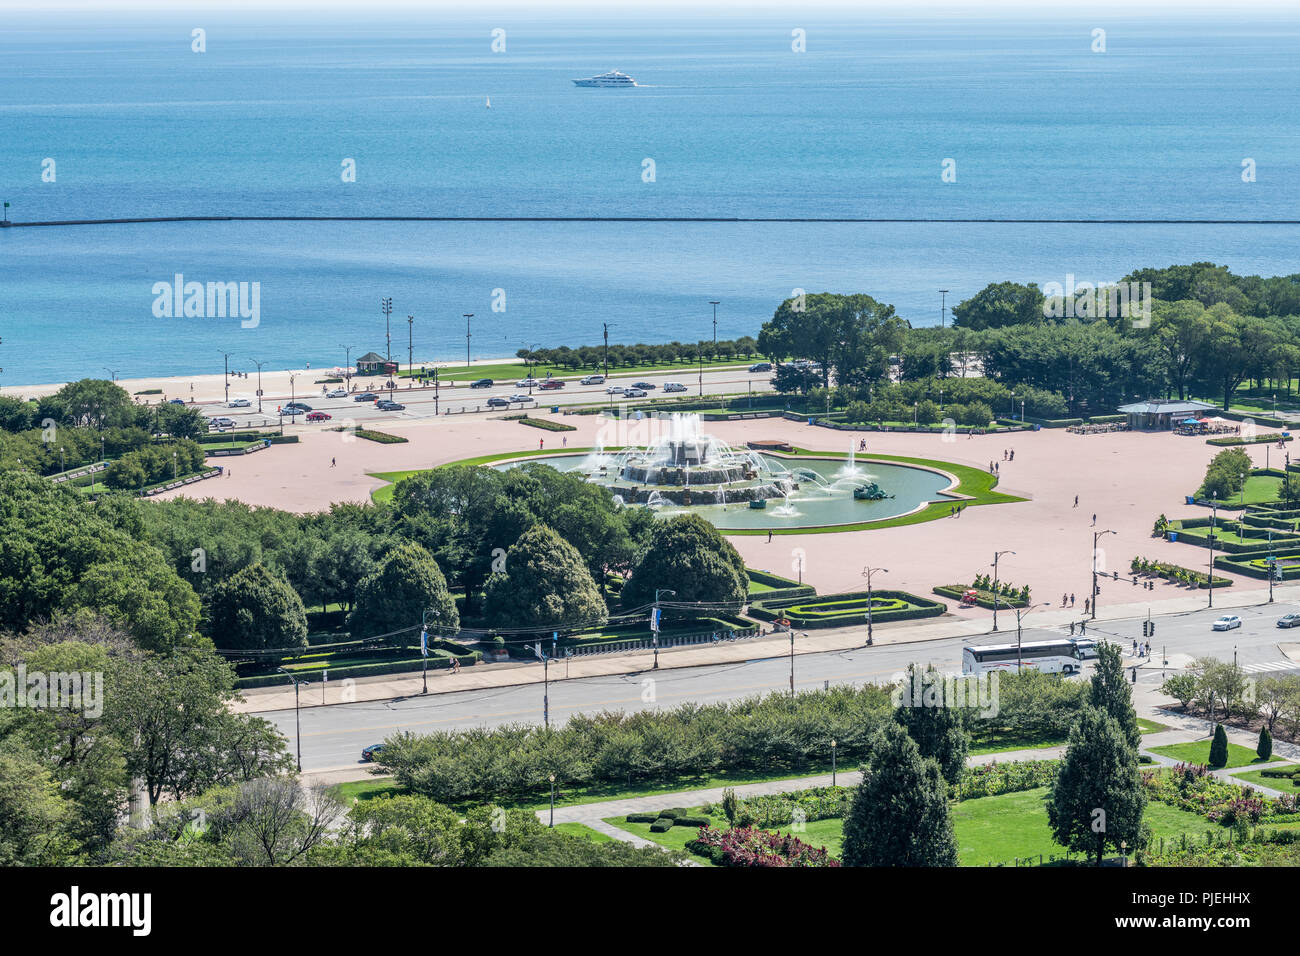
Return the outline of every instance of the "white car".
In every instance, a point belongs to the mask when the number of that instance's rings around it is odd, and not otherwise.
[[[625,393],[625,389],[623,386],[611,385],[606,388],[607,394],[614,395],[621,395]]]
[[[1213,630],[1218,631],[1222,631],[1237,628],[1242,625],[1242,620],[1240,616],[1234,615],[1223,615],[1216,620],[1212,626]]]
[[[634,387],[630,387],[623,390],[624,397],[631,398],[642,398],[647,397],[647,392],[640,388]]]
[[[675,382],[666,382],[663,386],[663,391],[666,393],[683,392],[687,391],[687,387],[684,384]]]
[[[210,425],[219,428],[233,428],[236,424],[235,420],[228,417],[216,417],[210,420]]]
[[[346,389],[339,388],[330,391],[326,394],[328,398],[340,398],[347,397],[349,393]]]
[[[596,374],[587,376],[580,380],[580,385],[594,385],[603,384],[605,380],[603,375]]]
[[[534,401],[532,397],[526,394],[515,394],[510,397],[510,401],[514,403],[526,403]]]
[[[539,383],[534,379],[530,377],[519,381],[515,384],[517,388],[528,388],[537,386]]]
[[[251,403],[249,399],[243,398],[238,398],[229,402],[228,407],[233,408],[246,408],[251,407]]]

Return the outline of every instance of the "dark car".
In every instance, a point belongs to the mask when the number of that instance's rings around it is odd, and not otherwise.
[[[175,405],[186,405],[185,400],[177,398],[169,400],[169,403]]]
[[[489,377],[473,381],[470,386],[472,388],[491,388],[494,384],[494,380]]]
[[[565,387],[565,383],[562,381],[554,379],[550,379],[543,381],[538,388],[545,390],[550,390],[561,389]]]
[[[508,399],[501,397],[492,397],[486,400],[487,407],[508,407],[512,403]]]
[[[364,392],[353,397],[355,402],[362,402],[373,401],[379,398],[377,394],[370,392]]]
[[[1280,618],[1277,622],[1277,627],[1282,628],[1288,628],[1300,626],[1300,614],[1294,613],[1288,613]]]
[[[376,403],[377,409],[385,411],[401,411],[406,409],[406,406],[400,403],[394,401],[385,400]]]
[[[636,382],[633,387],[638,389],[647,390],[652,390],[658,388],[654,383],[642,382]]]
[[[759,362],[761,363],[756,363],[750,366],[749,372],[753,373],[766,372],[772,371],[772,367],[771,363],[765,362]]]
[[[312,411],[312,407],[306,404],[298,402],[292,402],[284,406],[283,410],[287,413],[292,413],[303,414]]]
[[[372,762],[382,755],[385,748],[384,744],[374,744],[364,748],[361,753],[361,758],[362,762]]]

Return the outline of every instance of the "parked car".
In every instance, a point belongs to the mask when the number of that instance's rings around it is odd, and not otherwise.
[[[362,762],[372,762],[382,754],[385,748],[384,744],[374,744],[364,748],[361,753],[361,758]]]
[[[647,397],[647,393],[645,390],[638,387],[633,387],[623,390],[624,397],[631,398],[640,398]]]
[[[565,388],[565,382],[555,379],[549,379],[542,382],[539,387],[544,390],[553,390]]]
[[[368,391],[357,395],[353,398],[355,402],[365,402],[374,401],[380,397],[376,394]]]
[[[515,383],[517,388],[528,388],[537,386],[539,383],[534,379],[529,377]]]
[[[663,387],[663,391],[666,393],[684,392],[688,389],[684,384],[675,382],[666,382]]]
[[[753,364],[749,368],[749,372],[752,373],[768,372],[772,371],[772,364],[768,362],[761,362]]]
[[[177,398],[169,400],[169,404],[178,405],[184,405],[187,403],[182,399]]]
[[[534,401],[531,396],[521,393],[513,394],[510,399],[511,402],[524,403]]]
[[[483,379],[476,380],[470,384],[470,388],[491,388],[494,384],[494,380],[490,378],[481,378]]]
[[[390,400],[385,400],[376,403],[376,407],[380,410],[385,411],[401,411],[406,409],[406,405]]]
[[[486,403],[488,407],[507,407],[512,403],[509,399],[499,396],[495,396],[487,399]]]
[[[604,384],[605,379],[603,375],[596,374],[587,376],[581,379],[579,384],[584,385],[593,385]]]
[[[301,402],[292,402],[287,404],[283,407],[285,412],[302,414],[312,411],[311,406]]]
[[[1223,615],[1216,620],[1212,626],[1213,630],[1220,631],[1241,627],[1242,623],[1241,617],[1237,615]]]
[[[238,398],[229,402],[228,407],[233,408],[246,408],[251,407],[251,403],[249,399],[243,398]]]
[[[332,419],[331,415],[322,411],[314,411],[306,415],[306,421],[326,421]]]
[[[1282,628],[1288,628],[1300,626],[1300,614],[1294,613],[1288,613],[1280,618],[1277,622],[1277,627]]]
[[[210,420],[212,425],[218,428],[229,428],[233,427],[237,424],[234,419],[227,417],[216,417]]]
[[[644,390],[652,390],[658,388],[654,383],[644,382],[636,382],[633,387]]]
[[[347,397],[348,391],[344,388],[337,388],[328,392],[326,397],[331,398],[338,398]]]
[[[606,388],[607,394],[614,395],[618,394],[619,395],[624,394],[625,390],[624,386],[612,385]]]

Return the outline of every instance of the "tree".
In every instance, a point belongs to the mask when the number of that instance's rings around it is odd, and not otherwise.
[[[1206,497],[1228,499],[1239,493],[1244,486],[1245,480],[1254,466],[1247,452],[1240,448],[1225,449],[1214,456],[1207,468],[1201,492]]]
[[[1068,747],[1047,805],[1049,822],[1056,842],[1073,851],[1095,855],[1099,866],[1108,845],[1118,850],[1124,842],[1130,850],[1145,846],[1146,832],[1141,824],[1146,801],[1139,773],[1137,752],[1130,745],[1122,728],[1109,714],[1095,707],[1085,706],[1070,734]]]
[[[1042,324],[1044,320],[1044,296],[1036,284],[1021,284],[1010,282],[1002,282],[988,285],[973,297],[951,307],[954,325],[973,331],[1019,325]]]
[[[649,547],[634,568],[631,579],[623,589],[622,595],[624,607],[646,606],[654,601],[656,589],[670,589],[676,592],[670,599],[675,603],[699,602],[709,606],[707,610],[738,609],[747,601],[748,576],[739,553],[715,528],[699,515],[689,514],[678,516],[658,523],[652,532]]]
[[[606,605],[578,551],[554,531],[542,525],[536,525],[523,534],[507,552],[505,571],[493,575],[488,581],[485,598],[485,615],[489,626],[520,628],[547,632],[563,628],[601,627],[607,620]]]
[[[955,703],[944,699],[944,680],[931,665],[922,675],[917,675],[915,664],[910,664],[904,680],[901,703],[894,711],[894,719],[904,727],[915,742],[922,757],[936,760],[946,781],[953,786],[959,782],[964,771],[968,745],[968,736],[963,726],[962,713]]]
[[[64,800],[50,770],[32,755],[8,745],[0,754],[0,866],[58,866],[74,862],[75,845],[66,830],[71,814],[71,805]]]
[[[1130,746],[1136,751],[1141,741],[1141,732],[1138,726],[1136,713],[1132,705],[1130,684],[1125,680],[1121,652],[1118,645],[1108,642],[1102,642],[1098,645],[1098,655],[1095,671],[1090,684],[1089,704],[1109,715],[1118,724]]]
[[[459,615],[441,570],[427,550],[414,542],[405,541],[396,545],[387,553],[376,571],[358,584],[356,604],[349,619],[353,634],[360,636],[391,634],[391,642],[401,646],[409,644],[411,633],[426,620],[443,633],[453,633],[459,629]]]
[[[42,403],[42,412],[56,411],[55,419],[68,424],[103,430],[106,426],[123,426],[133,421],[137,410],[130,396],[123,388],[107,380],[87,378],[67,384]]]
[[[1198,693],[1198,685],[1197,678],[1191,674],[1176,674],[1166,679],[1160,688],[1161,692],[1178,700],[1185,710]]]
[[[1217,723],[1209,751],[1208,766],[1213,769],[1225,767],[1228,762],[1229,756],[1227,736],[1222,724]]]
[[[305,647],[307,642],[307,622],[303,602],[284,578],[260,563],[241,569],[214,589],[210,599],[211,636],[218,647],[243,650]]]
[[[1257,755],[1261,761],[1267,762],[1271,759],[1273,748],[1272,736],[1266,726],[1261,728],[1257,745]]]
[[[947,788],[936,760],[922,758],[916,743],[898,723],[885,724],[844,822],[842,862],[848,866],[956,866],[957,846],[952,829],[947,798]]]

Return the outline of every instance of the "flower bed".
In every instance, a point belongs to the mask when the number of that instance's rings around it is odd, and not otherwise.
[[[739,801],[737,820],[758,827],[788,827],[797,820],[807,822],[842,817],[846,814],[856,788],[835,786],[814,788],[786,793],[758,795]],[[720,805],[708,805],[704,810],[716,815],[722,811]]]
[[[970,767],[966,769],[953,794],[956,799],[963,800],[1023,791],[1043,786],[1049,786],[1055,782],[1059,764],[1058,760],[1036,760],[1002,763],[994,762],[986,765]]]
[[[1142,771],[1142,780],[1150,799],[1204,816],[1210,821],[1229,826],[1242,819],[1250,823],[1293,816],[1300,812],[1300,800],[1290,793],[1270,801],[1252,787],[1227,782],[1210,774],[1204,765],[1179,763],[1169,771],[1150,770]]]
[[[839,867],[840,863],[831,857],[824,848],[815,848],[791,836],[750,827],[736,828],[723,832],[709,826],[700,827],[699,836],[686,844],[688,851],[709,858],[715,865],[734,867]]]

